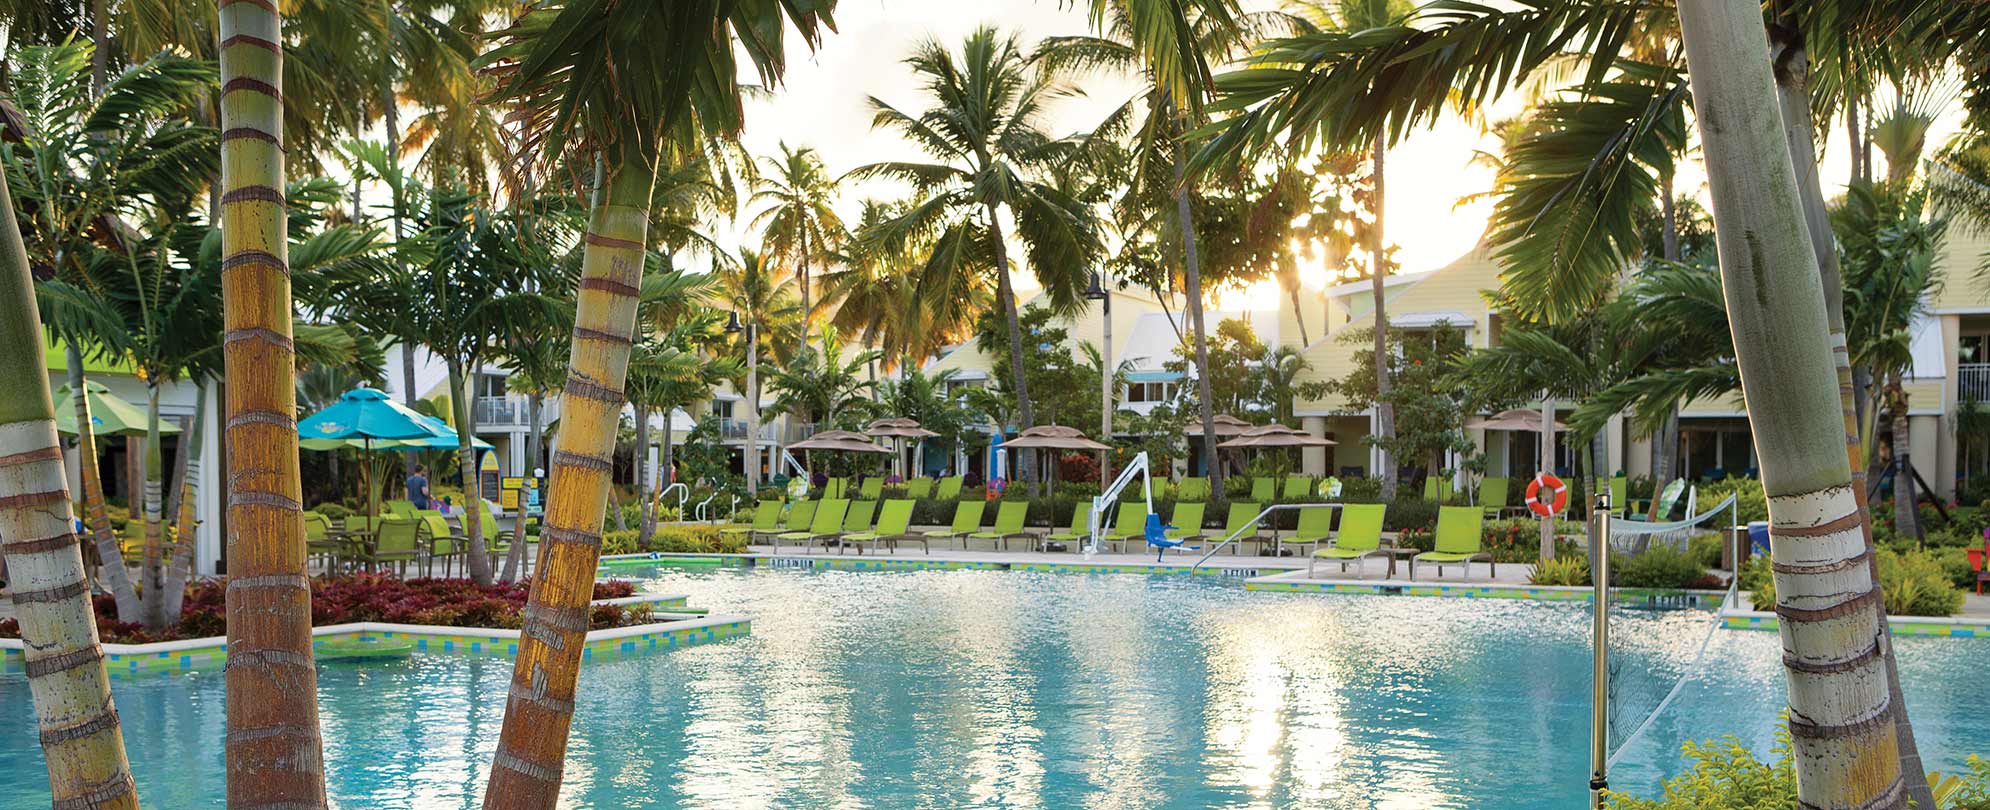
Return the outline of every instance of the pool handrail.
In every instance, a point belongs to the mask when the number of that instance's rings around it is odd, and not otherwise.
[[[1276,504],[1266,507],[1260,511],[1250,524],[1233,531],[1203,554],[1190,568],[1191,575],[1225,547],[1247,532],[1255,531],[1266,516],[1278,511],[1299,510],[1313,508],[1322,508],[1339,509],[1343,504],[1337,503],[1308,503]]]

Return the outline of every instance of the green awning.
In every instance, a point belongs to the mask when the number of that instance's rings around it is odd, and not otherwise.
[[[147,435],[147,415],[145,410],[111,394],[108,388],[100,383],[86,380],[85,388],[88,393],[93,435],[101,436],[112,435]],[[64,385],[53,391],[55,420],[59,433],[66,436],[76,436],[75,405],[68,386]],[[162,435],[178,434],[181,430],[172,422],[162,419],[160,429]]]

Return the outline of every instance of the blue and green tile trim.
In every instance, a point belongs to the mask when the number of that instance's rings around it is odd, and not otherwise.
[[[1943,619],[1933,619],[1914,617],[1888,617],[1893,635],[1900,637],[1938,637],[1990,639],[1990,617],[1974,617]],[[1772,612],[1729,612],[1722,618],[1723,626],[1729,629],[1774,631],[1779,629],[1778,619]]]

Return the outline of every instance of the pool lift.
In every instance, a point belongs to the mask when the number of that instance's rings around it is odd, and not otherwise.
[[[1135,476],[1139,477],[1147,509],[1146,519],[1143,532],[1147,544],[1157,550],[1156,562],[1160,562],[1165,551],[1171,548],[1196,550],[1196,546],[1185,546],[1186,538],[1168,538],[1165,532],[1175,527],[1164,525],[1154,510],[1149,458],[1147,452],[1140,452],[1121,472],[1114,482],[1094,498],[1088,522],[1089,531],[1084,554],[1087,560],[1102,550],[1105,511],[1115,503],[1119,494],[1133,483]]]

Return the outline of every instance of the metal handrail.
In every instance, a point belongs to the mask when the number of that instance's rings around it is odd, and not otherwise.
[[[1254,518],[1250,526],[1233,532],[1203,555],[1191,566],[1190,573],[1192,574],[1211,558],[1239,537],[1247,530],[1256,529],[1266,516],[1275,512],[1287,510],[1298,510],[1312,508],[1325,508],[1338,509],[1343,505],[1339,503],[1301,503],[1299,504],[1275,504],[1264,509]]]
[[[706,521],[707,508],[709,504],[716,496],[717,492],[708,493],[708,497],[699,503],[694,509],[695,520],[702,521]]]
[[[674,490],[678,492],[679,507],[678,514],[680,521],[684,519],[689,493],[689,487],[681,481],[672,483],[657,492],[655,497],[659,502],[666,495]]]

